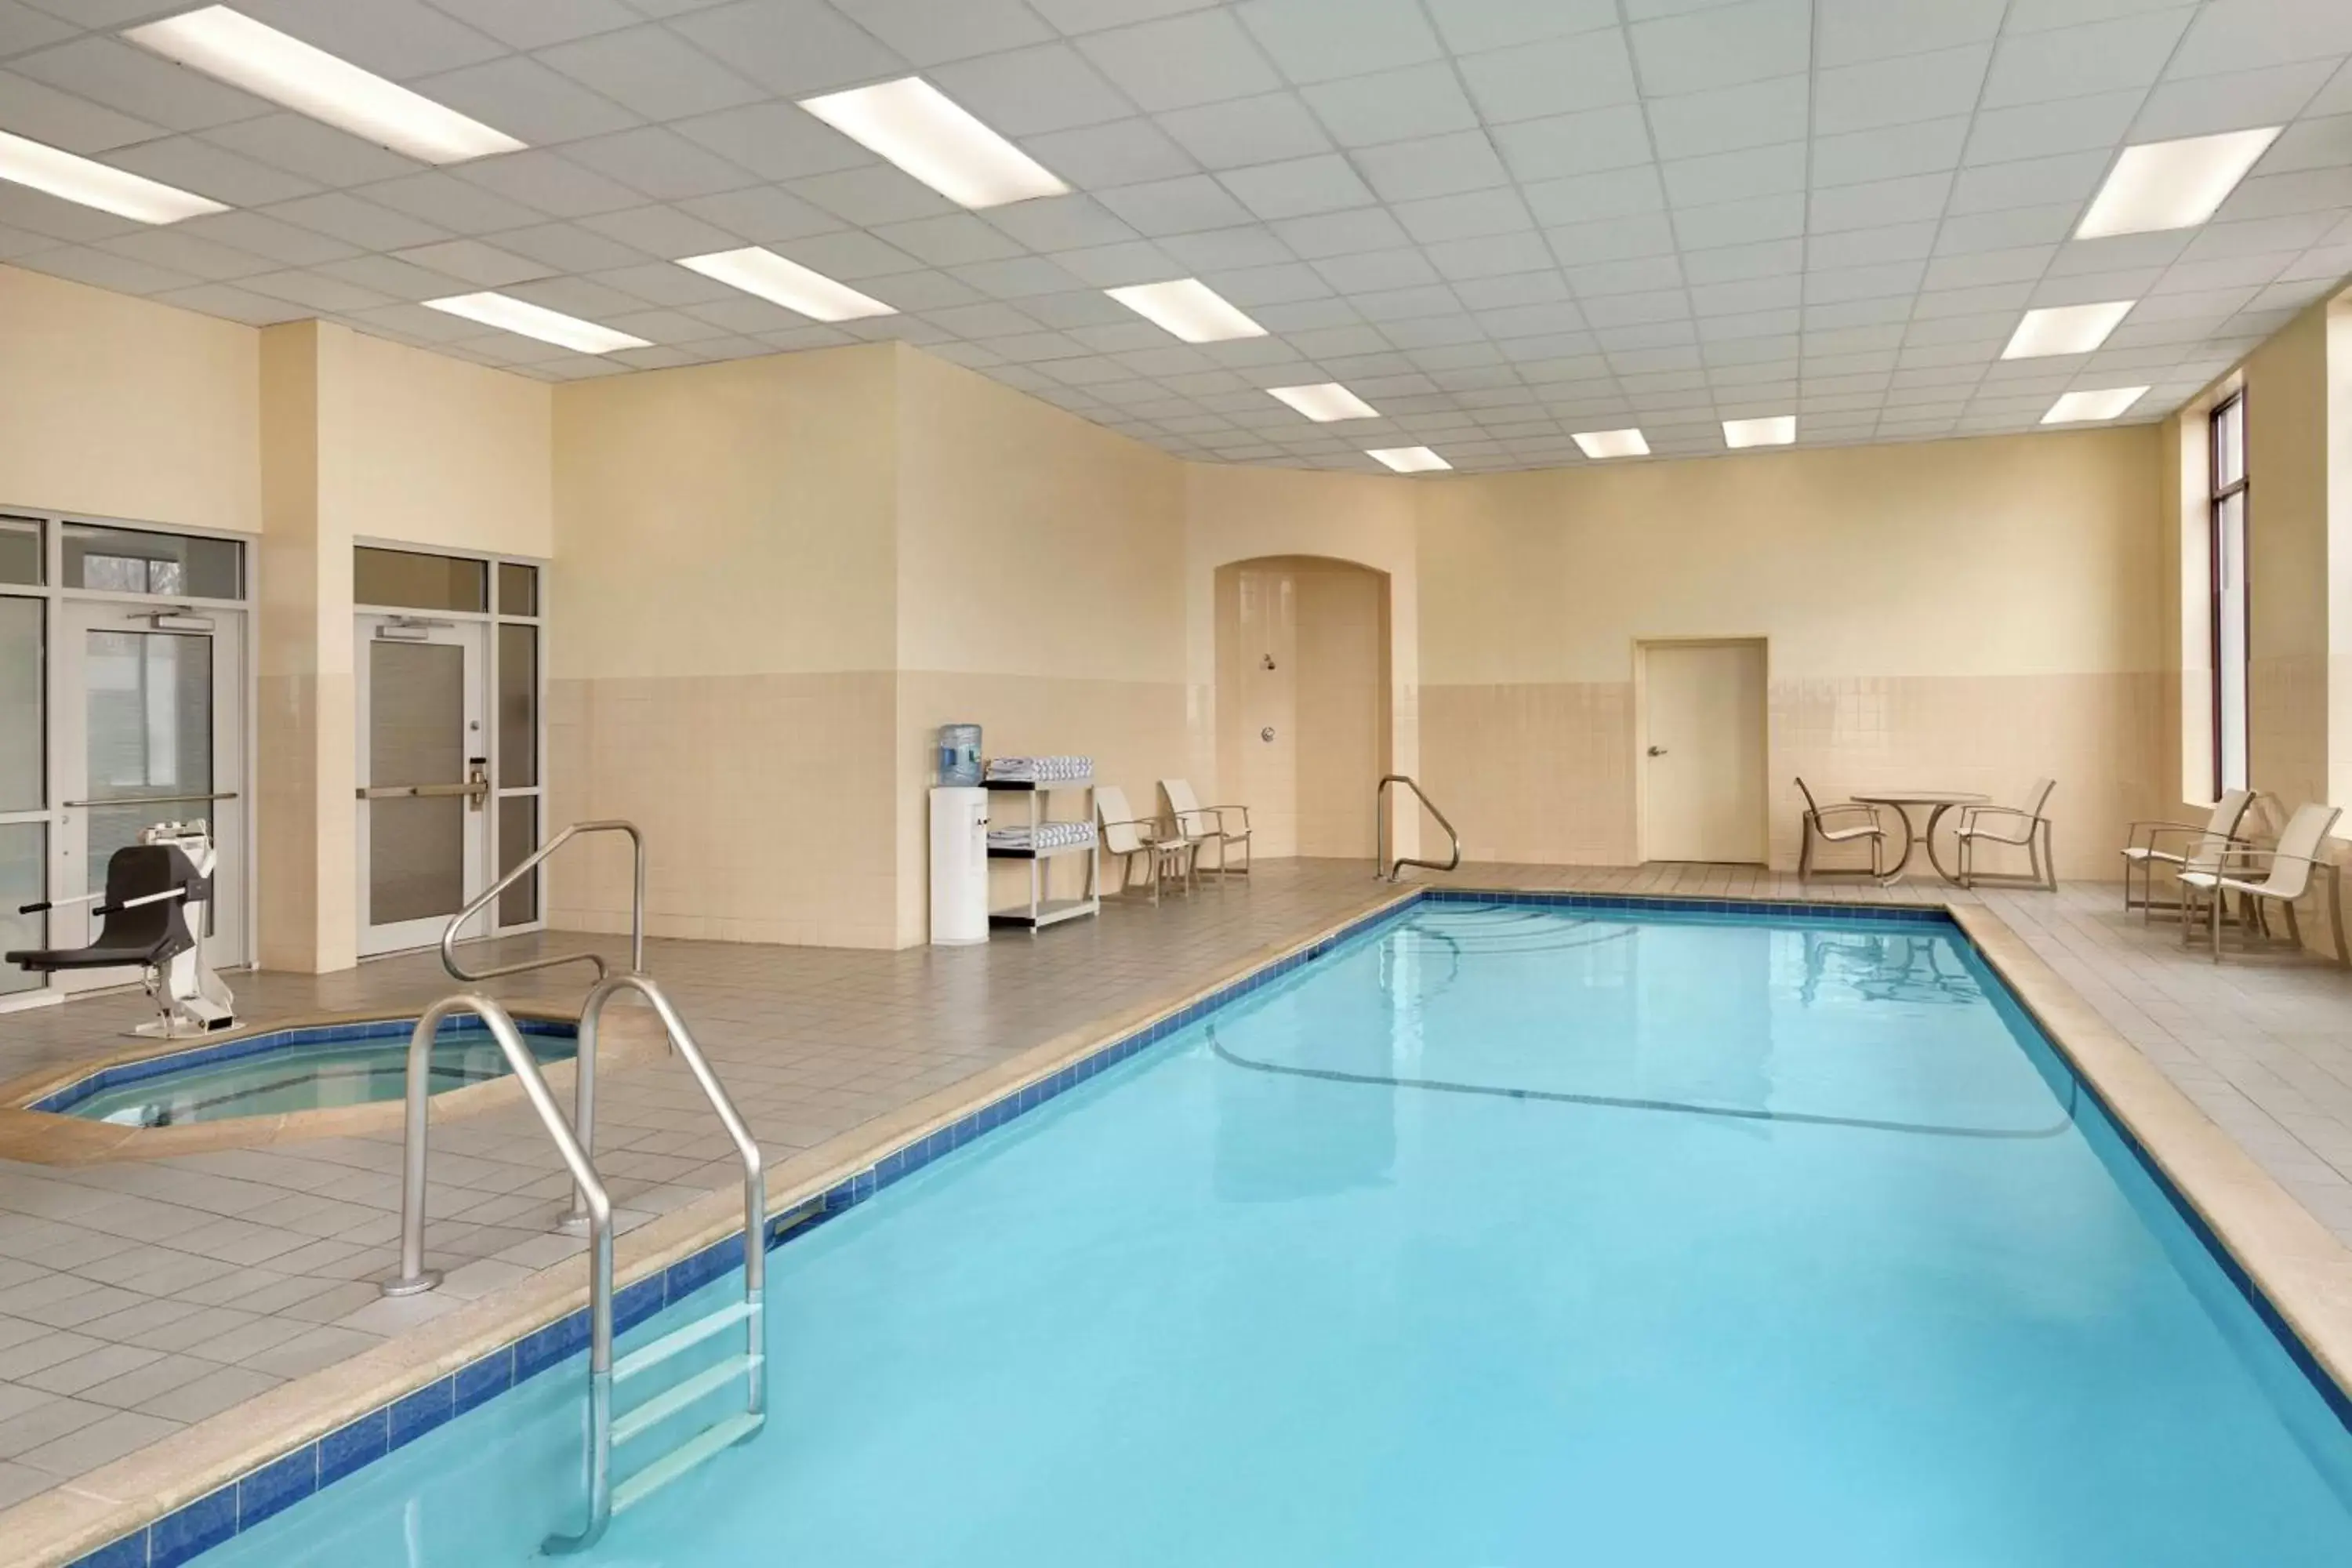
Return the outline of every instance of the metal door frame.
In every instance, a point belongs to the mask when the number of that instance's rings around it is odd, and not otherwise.
[[[355,782],[370,776],[373,649],[381,644],[455,646],[464,650],[462,757],[482,758],[486,779],[489,755],[488,668],[486,617],[425,612],[364,612],[355,616],[353,684]],[[363,958],[436,945],[442,938],[449,912],[387,925],[373,924],[371,914],[371,837],[368,786],[361,781],[354,821],[355,898],[358,922],[357,952]],[[489,820],[496,807],[486,782],[482,794],[468,803],[462,850],[460,908],[492,881]],[[404,627],[404,635],[387,638],[377,634],[387,626]],[[466,931],[467,939],[487,934],[487,924]]]

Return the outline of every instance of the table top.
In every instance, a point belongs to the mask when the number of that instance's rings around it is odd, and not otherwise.
[[[1853,794],[1851,798],[1860,803],[1894,805],[1955,805],[1986,804],[1990,797],[1981,793],[1922,790],[1892,790]]]

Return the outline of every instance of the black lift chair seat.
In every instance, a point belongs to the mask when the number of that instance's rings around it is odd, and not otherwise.
[[[124,966],[158,967],[196,945],[184,919],[185,899],[165,899],[125,908],[126,902],[178,889],[198,895],[203,880],[182,850],[166,845],[132,845],[116,850],[109,861],[100,933],[96,942],[79,949],[8,952],[4,961],[34,973]]]

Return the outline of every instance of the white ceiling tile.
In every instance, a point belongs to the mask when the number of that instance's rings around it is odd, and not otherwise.
[[[1948,212],[1958,215],[2068,202],[2086,205],[2104,177],[2112,160],[2105,152],[2070,153],[1996,164],[1976,165],[1961,171],[1952,184]]]
[[[799,238],[770,247],[780,254],[827,276],[850,281],[921,269],[919,260],[867,233],[855,231]],[[678,249],[657,246],[653,253],[677,257],[697,254],[696,247]],[[706,246],[700,249],[724,248]]]
[[[671,259],[736,247],[733,237],[676,208],[657,205],[583,216],[579,225],[651,256]]]
[[[1821,0],[1817,57],[1822,65],[1832,68],[1991,40],[2000,29],[2008,0]]]
[[[1384,327],[1389,323],[1443,316],[1459,318],[1463,314],[1460,301],[1449,288],[1440,283],[1412,288],[1370,291],[1349,295],[1348,302],[1366,320]]]
[[[1813,129],[1815,136],[1830,136],[1920,121],[1969,114],[1977,108],[1992,50],[1979,44],[1869,64],[1821,70],[1816,76]]]
[[[676,204],[681,210],[748,240],[763,243],[835,231],[843,226],[843,221],[777,186],[755,186],[684,200]]]
[[[351,311],[393,304],[392,298],[355,283],[310,271],[283,271],[241,280],[241,288],[322,311]]]
[[[239,10],[378,74],[404,81],[487,59],[505,52],[499,41],[417,0],[369,0],[363,5],[321,3],[318,0],[239,0]]]
[[[1805,241],[1799,237],[1757,242],[1742,243],[1693,251],[1681,258],[1681,272],[1694,284],[1719,283],[1801,272],[1805,262]]]
[[[1298,257],[1308,259],[1339,255],[1387,250],[1409,245],[1412,239],[1386,208],[1368,206],[1350,210],[1284,220],[1273,226],[1270,236]]]
[[[2282,174],[2255,175],[2244,181],[2215,214],[2218,220],[2224,222],[2302,213],[2332,212],[2352,205],[2352,164]]]
[[[936,268],[1027,254],[1024,247],[993,226],[970,213],[955,213],[908,221],[872,225],[869,229],[876,237]]]
[[[2061,99],[2041,103],[1979,111],[1969,133],[1963,161],[1971,163],[1995,163],[2067,152],[2095,150],[2110,151],[2121,142],[2146,97],[2141,91],[2127,90]]]
[[[2207,260],[2177,262],[2166,271],[2149,294],[2149,299],[2185,293],[2200,293],[2226,289],[2260,287],[2273,282],[2291,258],[2284,252],[2220,258]]]
[[[1679,287],[1685,282],[1678,258],[1664,258],[1582,265],[1568,270],[1565,279],[1573,286],[1577,298],[1589,300],[1616,294],[1654,290],[1663,286]]]
[[[2352,60],[2347,60],[2320,90],[2307,107],[2306,111],[2315,114],[2333,114],[2352,112]]]
[[[1160,248],[1192,271],[1270,264],[1300,258],[1272,229],[1263,226],[1246,224],[1242,226],[1168,236],[1158,241]],[[1325,221],[1319,218],[1300,220],[1283,226],[1286,228]],[[1398,244],[1406,241],[1400,229],[1396,229]]]
[[[877,160],[864,149],[791,102],[762,102],[677,121],[669,129],[737,166],[774,181],[872,165]]]
[[[432,0],[433,5],[512,48],[526,50],[634,25],[643,19],[616,0],[567,0],[562,5],[549,5],[542,0]]]
[[[1587,312],[1572,301],[1559,300],[1475,310],[1475,317],[1492,338],[1502,340],[1543,336],[1584,331],[1588,324]]]
[[[1017,300],[1031,296],[1071,291],[1084,286],[1080,279],[1047,258],[1033,257],[961,265],[948,269],[950,275],[993,298]]]
[[[1745,0],[1700,12],[1633,23],[1629,31],[1643,91],[1659,96],[1704,91],[1805,71],[1811,61],[1811,0]]]
[[[1788,274],[1718,283],[1692,285],[1687,290],[1693,313],[1702,317],[1738,315],[1790,309],[1803,302],[1803,279],[1799,275]]]
[[[1521,181],[1538,181],[1646,163],[1652,154],[1649,132],[1641,106],[1630,104],[1589,111],[1519,121],[1491,128],[1488,134],[1512,174]]]
[[[1360,150],[1353,155],[1354,163],[1381,200],[1392,202],[1490,188],[1510,184],[1510,178],[1485,132],[1473,131]]]
[[[1444,52],[1417,0],[1243,0],[1235,13],[1276,65],[1294,82],[1307,83],[1385,70],[1439,58]]]
[[[1204,174],[1097,191],[1096,195],[1108,209],[1149,238],[1245,225],[1252,216],[1223,185]]]
[[[1067,44],[1053,43],[945,66],[927,74],[945,92],[1002,135],[1030,136],[1118,121],[1131,114],[1134,106]]]
[[[2334,226],[2341,209],[2327,212],[2290,214],[2279,216],[2211,224],[2195,233],[2179,258],[2184,261],[2200,261],[2225,257],[2267,254],[2282,251],[2303,251],[2318,243]]]
[[[16,0],[0,0],[0,55],[7,55],[33,49],[72,37],[75,28],[65,22],[36,11]]]
[[[194,131],[270,112],[271,105],[120,39],[93,34],[64,45],[10,59],[9,70],[143,121],[180,131]]]
[[[562,155],[651,198],[673,200],[761,184],[761,178],[663,126],[646,126],[569,144]],[[914,216],[896,208],[890,216]]]
[[[1925,288],[1943,289],[2036,281],[2044,276],[2058,247],[2042,246],[1939,258],[1932,262],[1924,278]]]
[[[2286,127],[2255,167],[2262,174],[2278,174],[2352,164],[2352,113],[2310,119]]]
[[[2335,62],[2352,52],[2352,8],[2330,0],[2213,0],[2200,10],[2167,74],[2178,78],[2220,74],[2320,58]]]
[[[1303,95],[1325,125],[1342,146],[1358,147],[1474,128],[1478,116],[1463,92],[1452,66],[1442,63],[1409,68],[1307,87]]]
[[[538,222],[543,215],[448,174],[434,172],[358,187],[353,194],[457,234],[481,234]]]
[[[1937,243],[1937,255],[1952,255],[2026,246],[2057,244],[2064,239],[2073,228],[2079,209],[2072,204],[2054,206],[2017,208],[1992,213],[1947,217]]]
[[[1809,78],[1793,74],[1704,92],[1647,99],[1645,107],[1659,157],[1672,159],[1734,151],[1749,146],[1801,140],[1808,134],[1811,108]]]
[[[178,225],[95,241],[94,248],[211,283],[278,269],[277,262],[184,231]]]
[[[341,192],[331,192],[275,205],[265,215],[323,233],[365,250],[390,251],[452,237],[447,231],[416,218]]]
[[[1906,299],[1918,290],[1927,265],[1923,260],[1870,266],[1808,271],[1804,279],[1804,303],[1811,305],[1901,296]]]
[[[1792,237],[1805,232],[1806,200],[1798,193],[1678,210],[1673,216],[1673,229],[1685,250],[1704,250],[1718,246],[1745,246],[1762,241]]]
[[[2184,230],[2072,241],[2057,246],[2049,269],[2054,274],[2091,272],[2169,264],[2185,249],[2192,236]]]
[[[66,247],[38,251],[16,260],[16,266],[125,294],[145,295],[195,286],[200,279],[91,247]]]
[[[906,73],[907,61],[819,0],[742,0],[739,3],[700,11],[672,22],[672,28],[713,60],[720,61],[774,94],[797,98]],[[707,110],[724,106],[716,102],[698,106]]]
[[[11,71],[0,70],[0,129],[85,156],[165,135],[163,126],[117,111],[70,92],[62,91]]]
[[[1260,94],[1281,88],[1283,80],[1228,12],[1196,11],[1131,27],[1086,35],[1078,45],[1089,59],[1142,108],[1159,110]]]
[[[255,162],[196,137],[176,136],[110,152],[106,160],[110,164],[196,193],[232,206],[259,205],[315,193],[320,186],[306,178]]]
[[[1160,128],[1204,167],[1221,170],[1276,162],[1330,151],[1332,142],[1302,99],[1293,92],[1285,91],[1215,104],[1168,111],[1157,117]]]
[[[2131,130],[2133,141],[2171,139],[2285,121],[2297,116],[2332,75],[2329,62],[2306,62],[2222,76],[2206,77],[2163,83],[2148,95]]]
[[[1439,273],[1419,248],[1409,247],[1351,255],[1333,256],[1313,263],[1314,268],[1331,288],[1345,293],[1391,289],[1433,284],[1439,280]]]
[[[1822,138],[1812,143],[1812,184],[1824,188],[1957,169],[1970,124],[1965,117],[1950,117]]]
[[[1537,40],[1615,26],[1619,18],[1614,0],[1425,0],[1444,43],[1455,53],[1465,54],[1531,43]]]
[[[358,254],[358,247],[314,230],[253,212],[233,211],[193,219],[172,226],[182,232],[198,236],[265,257],[283,267],[306,267]]]
[[[1499,123],[1635,101],[1637,97],[1631,56],[1622,31],[1609,30],[1463,57],[1456,63],[1478,109],[1486,120]]]
[[[1533,184],[1523,188],[1528,206],[1543,226],[1552,227],[1661,211],[1667,204],[1657,169],[1650,164]]]
[[[985,214],[986,220],[1032,250],[1054,252],[1130,244],[1138,240],[1137,233],[1089,196],[1074,194],[1066,196],[1034,199],[993,209]]]
[[[1868,266],[1901,261],[1923,260],[1930,255],[1938,231],[1938,223],[1931,220],[1815,233],[1807,241],[1807,266],[1815,268]]]
[[[1021,0],[960,0],[952,6],[940,6],[932,0],[835,0],[850,19],[919,68],[1047,42],[1055,36],[1053,30]]]
[[[1527,231],[1433,243],[1423,247],[1433,266],[1444,276],[1455,282],[1468,301],[1467,280],[1522,277],[1554,265],[1552,251],[1541,234]]]
[[[416,84],[416,90],[530,144],[545,145],[627,129],[641,122],[638,116],[597,92],[526,56],[510,56],[430,78]]]
[[[184,289],[161,291],[150,296],[158,301],[201,313],[260,326],[303,319],[310,313],[306,308],[225,284],[208,283]]]
[[[513,296],[547,308],[593,320],[644,308],[641,300],[609,284],[589,279],[565,278],[526,281],[509,289]],[[664,275],[686,270],[665,266]]]
[[[324,264],[314,270],[316,274],[368,289],[394,300],[419,301],[463,290],[460,281],[387,255],[367,255]]]
[[[467,238],[412,248],[396,253],[396,258],[482,288],[494,289],[551,274],[557,268],[500,247]]]
[[[1994,108],[2151,86],[2156,82],[2184,31],[2192,12],[2181,9],[2124,17],[2035,35],[2030,39],[2008,37],[1999,47],[1984,87],[1983,105]]]
[[[1670,205],[1678,207],[1706,205],[1725,201],[1805,189],[1807,184],[1808,147],[1802,141],[1667,162],[1662,168],[1664,185]]]
[[[1227,172],[1218,177],[1223,184],[1258,217],[1271,221],[1371,205],[1375,197],[1345,157],[1333,153]]]
[[[968,285],[943,273],[930,270],[896,271],[864,280],[862,290],[901,310],[928,310],[984,302],[984,296]],[[852,322],[844,325],[863,330],[865,322]]]
[[[1546,227],[1545,236],[1558,261],[1565,266],[1673,253],[1677,247],[1675,231],[1663,212],[1612,221],[1583,223]],[[1795,216],[1801,233],[1802,215],[1801,202]]]
[[[552,152],[528,151],[521,153],[476,161],[454,169],[456,175],[551,216],[574,217],[643,205],[644,195]]]
[[[276,113],[260,118],[215,127],[205,133],[205,139],[260,163],[293,173],[329,186],[358,184],[420,171],[422,164],[307,118],[290,113]]]
[[[2036,284],[2028,302],[2032,307],[2079,305],[2144,297],[2155,288],[2162,275],[2159,269],[2145,268],[2121,272],[2095,273],[2043,279]]]
[[[1397,219],[1418,242],[1433,243],[1517,232],[1534,226],[1517,191],[1506,189],[1438,197],[1397,204],[1393,209]]]
[[[1027,152],[1065,180],[1082,189],[1093,190],[1179,177],[1197,172],[1196,163],[1149,119],[1136,118],[1086,129],[1023,138]]]

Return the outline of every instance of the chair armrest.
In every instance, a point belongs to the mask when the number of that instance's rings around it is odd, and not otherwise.
[[[1964,831],[1971,828],[1979,817],[1992,816],[2014,818],[2029,822],[2038,822],[2043,819],[2039,814],[2028,812],[2023,809],[1999,805],[1969,805],[1961,808],[1962,816],[1960,826]]]
[[[1843,816],[1854,816],[1866,817],[1875,826],[1882,825],[1878,808],[1857,802],[1847,802],[1814,808],[1810,814],[1817,825],[1828,826],[1832,818]]]
[[[2206,826],[2163,819],[2143,819],[2126,823],[2126,847],[2151,848],[2158,838],[2168,836],[2199,836],[2208,831]]]
[[[1170,825],[1165,818],[1150,818],[1108,820],[1099,824],[1101,833],[1107,835],[1109,829],[1120,826],[1132,826],[1146,830],[1142,836],[1147,843],[1158,843],[1171,837]],[[1182,837],[1180,832],[1173,836]]]
[[[1223,805],[1205,808],[1220,816],[1220,831],[1230,831],[1223,828],[1223,815],[1228,812],[1236,812],[1240,814],[1243,825],[1242,832],[1246,835],[1251,829],[1247,806],[1240,805]]]

